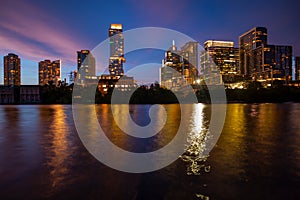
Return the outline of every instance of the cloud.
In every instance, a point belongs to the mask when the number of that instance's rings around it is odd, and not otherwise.
[[[15,52],[28,59],[32,59],[37,61],[45,59],[61,59],[65,62],[71,64],[76,63],[76,51],[80,49],[79,41],[73,37],[69,30],[65,30],[64,24],[53,17],[46,14],[47,13],[40,8],[33,5],[27,4],[21,1],[11,1],[1,6],[0,15],[1,20],[0,23],[0,33],[1,53]]]

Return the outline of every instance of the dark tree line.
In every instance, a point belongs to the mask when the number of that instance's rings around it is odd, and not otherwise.
[[[256,103],[271,103],[294,102],[300,102],[300,88],[298,87],[293,87],[285,86],[281,83],[275,81],[272,86],[271,88],[266,88],[262,87],[261,83],[257,82],[253,82],[249,83],[247,89],[227,89],[226,92],[228,102],[233,102]]]
[[[248,84],[247,89],[226,89],[227,102],[259,103],[268,102],[272,103],[289,102],[300,102],[300,87],[289,87],[279,84],[274,83],[272,88],[263,88],[259,82],[252,82]],[[134,88],[135,90],[131,96],[129,102],[132,104],[165,104],[178,103],[178,100],[172,91],[162,87],[157,83],[150,86],[141,86],[137,88]],[[61,83],[59,85],[49,84],[41,87],[40,93],[41,95],[41,102],[44,104],[72,104],[73,84],[69,85]],[[95,87],[95,99],[92,99],[90,103],[103,104],[103,103],[107,104],[111,103],[111,99],[114,88],[109,88],[106,93],[102,93],[97,89]],[[205,103],[210,103],[210,97],[208,89],[203,87],[195,92],[198,102]],[[121,93],[117,100],[120,103],[125,103],[127,102],[121,98],[123,93],[126,100],[126,91]],[[189,96],[185,97],[189,99]]]
[[[42,86],[41,85],[40,92],[41,102],[44,104],[71,104],[72,102],[72,98],[73,84],[69,85],[62,83],[64,82],[58,82],[60,83],[56,86],[53,82],[50,82],[49,84]]]

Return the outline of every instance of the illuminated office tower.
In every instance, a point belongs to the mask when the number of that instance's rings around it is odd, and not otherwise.
[[[124,37],[122,31],[122,24],[111,24],[109,31],[110,43],[110,52],[109,65],[109,69],[110,75],[116,75],[120,76],[124,75],[123,64],[126,61],[124,57]]]
[[[61,60],[56,60],[52,62],[49,60],[39,61],[39,85],[44,85],[52,83],[56,85],[58,85],[58,82],[61,78]]]
[[[194,66],[195,67],[199,66],[198,65],[198,42],[188,42],[183,46],[182,45],[181,49],[184,59],[188,60],[190,64]]]
[[[92,77],[96,75],[95,64],[95,59],[91,52],[92,51],[86,50],[80,50],[82,51],[77,51],[77,68],[79,79],[87,79]]]
[[[287,84],[292,78],[292,46],[282,45],[269,45],[267,41],[267,29],[262,27],[255,27],[249,31],[239,37],[240,62],[240,73],[245,77],[249,79],[260,81],[269,81],[278,80],[285,81]]]
[[[183,58],[184,66],[184,78],[191,84],[195,84],[195,83],[198,78],[198,61],[199,57],[198,50],[198,42],[188,42],[183,46],[181,48],[181,54]]]
[[[221,75],[214,81],[218,82],[217,79],[219,79],[219,82],[223,81],[226,82],[231,82],[235,81],[235,77],[237,73],[239,61],[239,49],[234,47],[234,42],[230,41],[225,41],[207,40],[204,44],[205,51],[201,52],[201,65],[200,63],[201,72],[204,76],[220,74]]]
[[[240,59],[239,64],[239,73],[247,78],[251,78],[253,74],[257,73],[257,66],[255,66],[255,63],[257,63],[256,57],[257,51],[257,49],[262,47],[263,46],[267,45],[268,41],[267,40],[268,33],[267,35],[267,28],[263,27],[254,27],[254,28],[248,31],[239,37],[239,55]]]
[[[10,53],[6,56],[4,56],[4,85],[9,86],[7,85],[16,86],[20,86],[21,84],[21,74],[20,59],[17,55]]]
[[[178,51],[174,41],[173,40],[172,46],[165,52],[165,56],[163,60],[162,61],[162,66],[160,70],[160,84],[165,87],[167,88],[171,88],[178,87],[182,85],[183,77],[183,59],[180,51]]]
[[[292,50],[293,52],[292,46],[276,45],[267,45],[262,48],[261,49],[262,58],[258,58],[263,61],[262,62],[261,66],[262,66],[261,72],[262,71],[260,79],[262,78],[265,80],[279,80],[286,81],[286,83],[292,80]]]
[[[195,84],[195,82],[198,77],[198,42],[187,42],[179,51],[177,48],[173,40],[172,46],[165,52],[165,56],[162,62],[162,66],[160,70],[160,84],[168,88],[184,86],[186,84]]]
[[[261,81],[269,81],[278,80],[285,81],[286,83],[292,80],[292,46],[274,45],[270,45],[266,44],[256,48],[252,51],[250,59],[251,61],[251,70],[249,76],[252,80]]]

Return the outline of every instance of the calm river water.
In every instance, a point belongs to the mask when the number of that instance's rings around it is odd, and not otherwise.
[[[199,162],[203,166],[195,173],[191,170],[193,162],[188,162],[180,158],[170,165],[160,170],[154,172],[141,174],[133,174],[117,171],[102,164],[87,151],[80,140],[73,121],[71,105],[36,105],[0,106],[0,199],[102,199],[139,200],[214,199],[300,199],[300,104],[228,104],[226,122],[217,144],[211,152],[206,161]],[[140,140],[129,138],[120,130],[112,119],[110,105],[96,105],[99,122],[112,142],[125,149],[137,152],[146,152],[158,149],[170,142],[177,130],[180,119],[180,105],[164,105],[167,111],[168,120],[162,131],[150,140]],[[201,104],[189,105],[191,112],[185,114],[188,120],[201,122],[200,127],[205,128],[209,119],[210,106]],[[132,105],[129,112],[138,125],[147,125],[150,119],[147,113],[150,105]],[[199,124],[191,122],[191,126],[187,131],[199,129]],[[127,109],[125,105],[116,105],[121,113]]]

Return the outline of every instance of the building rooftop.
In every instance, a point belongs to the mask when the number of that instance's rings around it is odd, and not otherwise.
[[[213,40],[209,40],[204,43],[205,47],[234,47],[234,42],[230,41],[221,41]]]
[[[122,24],[111,24],[110,28],[113,29],[122,29]]]

